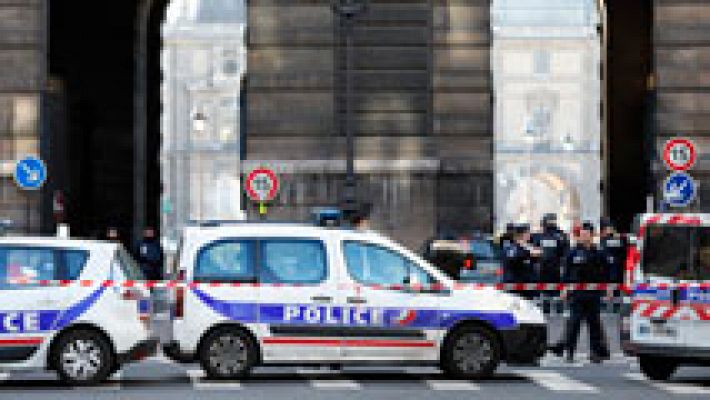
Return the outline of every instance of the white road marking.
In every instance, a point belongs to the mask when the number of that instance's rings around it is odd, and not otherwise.
[[[626,379],[645,383],[655,388],[674,394],[689,394],[693,395],[710,394],[710,387],[701,386],[688,383],[674,382],[666,382],[654,381],[647,379],[642,373],[627,373],[623,375]]]
[[[0,382],[4,382],[9,380],[10,376],[10,374],[8,373],[0,373]]]
[[[514,372],[531,380],[540,386],[553,391],[576,392],[595,393],[599,391],[596,387],[592,386],[580,381],[573,379],[554,371],[517,370]]]
[[[190,379],[191,382],[194,389],[199,390],[238,390],[242,389],[241,383],[237,381],[215,382],[207,382],[203,381],[205,376],[204,372],[200,369],[193,369],[191,370],[187,370],[186,373]]]
[[[440,391],[477,391],[481,389],[480,386],[472,382],[465,381],[445,380],[426,380],[425,382],[431,390]]]
[[[361,390],[361,385],[357,382],[346,379],[324,380],[313,379],[309,380],[311,387],[321,390]]]

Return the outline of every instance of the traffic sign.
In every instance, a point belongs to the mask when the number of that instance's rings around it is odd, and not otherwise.
[[[667,204],[672,207],[686,207],[694,200],[697,194],[697,185],[691,176],[684,172],[678,172],[670,175],[665,181],[663,187],[663,197]]]
[[[47,171],[45,163],[40,159],[34,156],[27,156],[17,162],[14,173],[14,179],[16,183],[21,189],[28,190],[37,190],[41,188],[47,179]]]
[[[667,167],[673,171],[686,171],[692,168],[695,163],[697,156],[697,152],[693,142],[684,138],[675,138],[667,141],[664,147],[663,154],[663,158]]]
[[[249,173],[245,182],[245,186],[248,197],[253,201],[261,203],[267,202],[273,200],[278,192],[279,186],[279,181],[274,171],[267,168],[257,168]]]

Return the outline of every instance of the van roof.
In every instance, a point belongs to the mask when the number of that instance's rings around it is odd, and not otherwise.
[[[119,244],[115,242],[85,239],[62,238],[47,236],[48,237],[34,236],[4,236],[0,238],[0,245],[20,245],[39,246],[60,247],[83,248],[89,249],[94,248],[105,247],[114,248],[119,246]]]

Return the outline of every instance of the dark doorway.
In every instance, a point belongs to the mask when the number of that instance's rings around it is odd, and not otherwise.
[[[144,143],[135,140],[136,46],[136,29],[138,5],[143,0],[101,2],[86,0],[50,1],[50,37],[49,73],[54,85],[55,94],[49,98],[58,112],[51,114],[49,125],[63,128],[54,130],[62,135],[67,149],[65,158],[53,160],[52,168],[66,172],[65,177],[56,187],[66,194],[67,221],[71,224],[73,236],[101,236],[108,226],[117,226],[128,243],[134,230],[136,201],[135,190],[135,146],[145,146],[146,162],[145,186],[146,190],[145,223],[155,225],[158,221],[158,200],[160,191],[158,162],[160,101],[159,52],[160,40],[158,23],[156,29],[149,29],[149,70],[147,134]],[[155,9],[164,10],[164,5]]]
[[[645,211],[647,194],[652,192],[651,160],[653,156],[651,115],[654,102],[651,77],[652,67],[652,38],[651,34],[652,14],[651,1],[622,1],[612,0],[607,2],[607,65],[605,78],[607,93],[607,136],[608,140],[604,156],[606,161],[607,179],[604,189],[609,215],[623,229],[629,227],[635,215]]]

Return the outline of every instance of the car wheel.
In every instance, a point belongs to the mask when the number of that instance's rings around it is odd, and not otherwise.
[[[661,357],[645,356],[641,356],[639,362],[641,372],[651,380],[655,380],[664,381],[669,379],[677,369],[678,365],[675,361]]]
[[[251,337],[242,330],[235,328],[223,328],[210,333],[203,341],[200,348],[199,355],[200,363],[208,378],[215,379],[232,379],[246,376],[257,361],[257,349]]]
[[[116,367],[111,346],[106,337],[97,331],[87,330],[75,330],[62,335],[53,349],[52,357],[54,366],[61,380],[67,384],[76,385],[92,385],[104,381]]]
[[[442,354],[442,369],[447,373],[454,376],[469,379],[478,379],[490,377],[499,365],[501,354],[501,348],[499,340],[495,334],[488,329],[478,326],[465,326],[453,332],[445,342]]]

